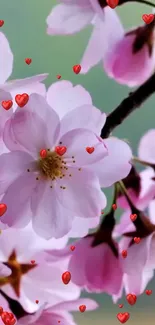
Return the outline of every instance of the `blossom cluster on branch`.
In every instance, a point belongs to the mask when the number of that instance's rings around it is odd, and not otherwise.
[[[8,81],[13,69],[13,54],[5,34],[0,31],[0,184],[0,321],[6,325],[23,324],[52,324],[74,325],[74,320],[70,312],[75,311],[83,312],[96,309],[98,305],[94,300],[80,297],[82,290],[94,293],[105,293],[111,296],[114,304],[123,296],[123,292],[135,301],[144,291],[154,275],[155,263],[155,169],[155,129],[148,130],[142,137],[139,143],[137,157],[133,157],[132,149],[128,143],[112,136],[112,131],[122,123],[135,109],[139,109],[145,100],[155,92],[155,43],[154,39],[155,21],[125,32],[117,13],[101,0],[64,0],[53,8],[47,19],[47,34],[52,35],[66,35],[78,32],[89,24],[93,26],[92,34],[80,65],[74,69],[76,73],[84,74],[101,61],[105,71],[109,77],[122,84],[140,87],[133,91],[107,116],[96,107],[89,92],[80,85],[73,85],[69,80],[60,80],[54,83],[47,89],[44,83],[48,74],[37,75],[22,79]],[[110,210],[105,213],[107,199],[103,189],[113,187],[114,193]],[[128,313],[120,314],[116,315],[120,322],[124,323],[130,318]],[[117,207],[121,208],[122,214],[118,224],[115,217]],[[137,164],[141,164],[145,169],[138,173]],[[26,58],[25,62],[31,65],[31,58]],[[127,1],[119,1],[124,7]],[[72,245],[68,244],[71,237],[73,240]],[[2,27],[5,21],[0,21]],[[148,295],[152,293],[146,290]]]

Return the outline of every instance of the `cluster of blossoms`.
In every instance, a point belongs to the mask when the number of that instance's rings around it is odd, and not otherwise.
[[[115,303],[122,297],[123,293],[141,295],[154,274],[155,264],[154,242],[155,236],[155,146],[153,141],[155,130],[148,131],[142,138],[139,145],[138,158],[134,158],[129,144],[113,136],[104,139],[101,134],[108,116],[95,107],[88,91],[80,85],[75,86],[68,80],[54,82],[47,90],[44,84],[47,74],[39,75],[19,80],[7,81],[13,70],[13,56],[7,37],[0,31],[0,43],[2,47],[0,54],[0,227],[0,310],[1,322],[7,325],[14,325],[16,321],[21,325],[28,324],[53,324],[74,325],[74,320],[69,311],[95,310],[99,305],[91,299],[79,298],[82,290],[94,293],[108,293]],[[65,0],[53,9],[47,20],[49,34],[71,34],[77,32],[90,23],[95,27],[81,64],[83,73],[88,72],[90,68],[102,60],[106,73],[119,82],[131,86],[140,85],[150,77],[155,65],[155,49],[153,40],[154,22],[125,33],[116,13],[103,2],[95,0]],[[114,186],[114,196],[109,213],[102,213],[108,203],[103,189]],[[123,211],[119,223],[116,224],[115,211],[118,205]],[[135,165],[137,162],[145,165],[146,169],[138,173]],[[71,276],[67,282],[63,280],[66,272]],[[70,238],[74,239],[71,247],[68,243]],[[125,322],[123,316],[117,317],[121,322]],[[139,65],[135,71],[135,64]],[[127,321],[129,316],[125,315]]]

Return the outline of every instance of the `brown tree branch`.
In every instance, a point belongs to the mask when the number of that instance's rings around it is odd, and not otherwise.
[[[107,117],[106,123],[105,124],[101,131],[101,137],[103,138],[107,138],[114,129],[119,125],[133,112],[138,108],[140,108],[141,104],[151,96],[155,91],[155,74],[153,74],[147,81],[136,90],[129,94],[129,96],[122,101],[120,105],[111,112]]]

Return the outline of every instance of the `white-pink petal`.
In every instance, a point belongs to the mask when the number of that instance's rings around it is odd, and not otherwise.
[[[151,163],[155,163],[155,129],[150,129],[152,130],[147,131],[143,136],[140,141],[138,151],[138,155],[140,159],[147,161]]]
[[[1,32],[0,33],[0,45],[1,49],[0,54],[0,84],[3,84],[10,76],[12,72],[13,66],[13,55],[8,41],[5,35]]]

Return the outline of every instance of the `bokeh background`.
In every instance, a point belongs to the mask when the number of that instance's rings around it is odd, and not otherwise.
[[[56,6],[56,0],[0,0],[0,19],[4,19],[5,23],[1,29],[6,35],[10,43],[14,56],[14,67],[11,79],[22,78],[36,74],[48,72],[49,76],[46,82],[47,87],[53,82],[57,81],[56,75],[60,74],[63,79],[72,81],[75,84],[81,84],[90,92],[95,106],[107,113],[113,110],[130,91],[126,86],[119,85],[105,75],[101,65],[94,68],[86,75],[75,75],[72,70],[72,66],[79,63],[82,56],[91,32],[91,26],[77,34],[72,36],[57,36],[53,37],[46,35],[46,18],[55,4]],[[155,296],[155,286],[154,280],[149,284],[148,288],[153,290],[152,296],[146,296],[145,293],[139,298],[135,306],[130,307],[124,299],[121,299],[120,303],[124,303],[124,308],[120,309],[112,303],[111,298],[104,294],[100,295],[91,295],[100,303],[100,309],[94,312],[90,312],[82,314],[79,311],[75,316],[78,324],[83,325],[99,325],[106,324],[113,325],[118,323],[116,316],[117,313],[126,311],[131,312],[129,323],[134,325],[145,324],[154,325],[155,319],[155,310],[154,306]],[[113,134],[121,138],[128,139],[135,153],[140,138],[145,131],[155,127],[155,94],[138,110],[131,115]],[[126,29],[143,23],[141,16],[145,13],[151,13],[151,8],[142,4],[133,2],[117,9],[117,11]],[[30,57],[33,61],[30,66],[26,65],[24,61],[25,57]],[[109,205],[111,203],[111,190],[107,191]],[[155,4],[155,0],[151,1]]]

